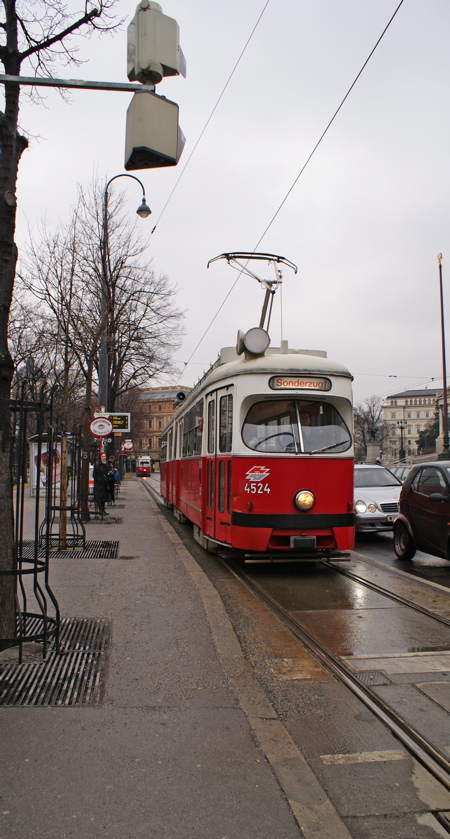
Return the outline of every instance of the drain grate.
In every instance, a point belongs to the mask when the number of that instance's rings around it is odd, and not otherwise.
[[[84,522],[85,526],[95,525],[98,524],[104,525],[123,524],[123,517],[115,517],[110,514],[104,518],[92,518],[88,521]]]
[[[44,661],[24,663],[8,662],[3,668],[0,664],[0,706],[56,706],[99,705],[102,699],[106,673],[106,668],[110,639],[110,625],[108,621],[96,619],[62,619],[60,630],[60,637],[62,653],[51,652]]]
[[[369,687],[380,685],[391,685],[392,683],[386,676],[382,671],[361,671],[355,674],[357,679],[365,685]]]
[[[99,540],[95,541],[86,541],[84,548],[73,548],[61,551],[51,548],[48,556],[59,558],[96,558],[100,559],[117,558],[119,546],[119,541],[114,541]],[[24,542],[21,556],[24,559],[33,559],[35,542]],[[45,558],[45,548],[39,548],[37,558]]]

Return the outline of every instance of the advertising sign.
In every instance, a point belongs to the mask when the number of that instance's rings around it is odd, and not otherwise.
[[[42,488],[47,486],[50,478],[48,465],[49,463],[49,453],[47,445],[43,444],[40,451],[37,443],[33,443],[32,450],[32,461],[35,467],[30,469],[31,481],[31,495],[34,495],[38,485]],[[59,488],[60,484],[61,443],[54,445],[52,460],[52,483],[54,488]]]

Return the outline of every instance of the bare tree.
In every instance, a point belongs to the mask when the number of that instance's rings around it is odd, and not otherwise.
[[[12,498],[12,474],[10,466],[10,427],[9,402],[13,372],[13,361],[9,350],[7,333],[14,283],[17,258],[15,239],[16,211],[16,185],[20,158],[29,142],[18,129],[19,117],[20,85],[14,82],[5,82],[4,110],[0,112],[0,378],[0,530],[2,537],[0,544],[0,639],[12,637],[15,633],[13,558],[14,554]],[[111,14],[117,0],[98,0],[95,5],[90,0],[86,0],[84,15],[72,14],[62,0],[3,0],[3,19],[0,23],[0,60],[7,75],[19,76],[24,62],[29,62],[34,71],[51,77],[56,64],[79,63],[73,37],[113,29],[115,25]]]
[[[28,252],[23,256],[19,273],[21,284],[41,307],[41,317],[47,317],[48,330],[47,343],[53,345],[55,360],[67,406],[69,395],[78,385],[81,377],[85,385],[83,431],[84,445],[87,453],[91,439],[89,430],[98,379],[98,359],[103,332],[108,332],[108,360],[112,399],[111,408],[117,410],[121,394],[149,383],[154,377],[173,370],[171,358],[181,336],[180,321],[182,314],[175,305],[175,291],[166,277],[157,277],[149,263],[142,260],[145,247],[123,209],[123,198],[119,195],[108,202],[108,273],[104,272],[105,223],[104,187],[96,181],[89,193],[79,188],[78,202],[69,224],[53,233],[43,228],[39,242],[36,235],[30,235]],[[87,492],[87,457],[83,476],[83,517],[88,519]]]
[[[160,374],[175,372],[171,359],[181,337],[180,321],[182,314],[175,304],[175,289],[165,276],[156,276],[151,264],[144,256],[147,245],[142,239],[124,208],[124,193],[109,194],[106,218],[104,185],[96,180],[89,192],[79,188],[78,258],[85,300],[90,293],[91,334],[100,326],[102,332],[106,329],[108,337],[108,368],[110,387],[110,410],[117,408],[117,399],[124,393],[134,387],[148,386],[149,381]],[[106,311],[102,307],[102,294],[106,299]],[[98,354],[96,360],[98,376]]]

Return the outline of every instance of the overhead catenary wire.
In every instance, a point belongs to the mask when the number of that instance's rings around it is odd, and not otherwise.
[[[298,181],[316,152],[328,132],[330,128],[365,69],[380,43],[393,21],[404,1],[400,0],[398,5],[358,73],[326,127],[299,172],[268,224],[255,246],[255,251],[259,246],[295,187]]]
[[[198,137],[188,158],[167,199],[150,234],[153,235],[163,215],[177,188],[179,183],[185,172],[204,134],[232,78],[235,73],[260,22],[269,4],[270,0],[266,0],[265,4],[257,19],[249,36],[216,102],[205,124]]]
[[[256,244],[252,252],[255,253],[289,197],[332,125],[342,108],[361,76],[403,4],[404,0],[400,0],[395,10],[356,76],[312,150],[263,232]],[[189,364],[193,356],[202,342],[226,302],[240,279],[242,271],[238,276],[225,297],[219,308],[211,320],[193,351],[187,362],[184,362],[184,369]]]

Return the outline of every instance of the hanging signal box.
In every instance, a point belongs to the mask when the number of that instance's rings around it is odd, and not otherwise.
[[[161,6],[152,0],[141,0],[136,9],[135,16],[127,29],[127,74],[130,81],[138,81],[144,84],[158,84],[164,77],[178,75],[186,76],[186,66],[185,59],[179,44],[179,28],[176,20],[163,14]]]
[[[127,111],[126,127],[125,166],[126,171],[173,166],[178,163],[184,146],[185,140],[178,123],[178,105],[172,101],[148,91],[143,91],[134,94],[133,98]]]

